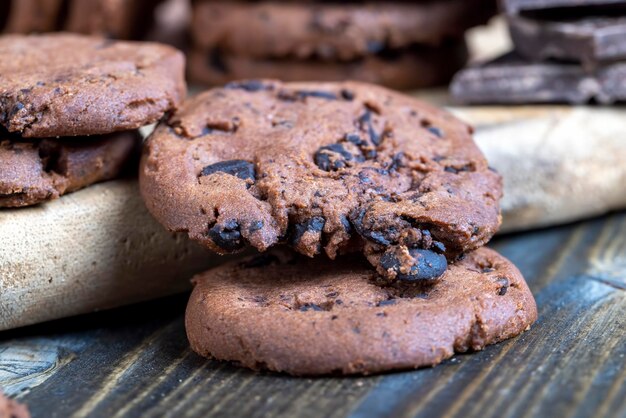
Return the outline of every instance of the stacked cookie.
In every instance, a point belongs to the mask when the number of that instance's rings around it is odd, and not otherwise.
[[[491,0],[442,0],[411,2],[370,2],[294,1],[227,1],[198,0],[194,6],[192,33],[194,48],[190,54],[188,65],[190,76],[194,81],[210,85],[218,85],[233,80],[247,78],[275,78],[287,81],[308,80],[330,81],[351,79],[372,82],[400,89],[416,88],[445,83],[466,61],[467,52],[463,38],[466,28],[485,22],[494,12],[495,6]]]
[[[499,201],[502,191],[501,179],[489,166],[471,138],[472,129],[445,112],[379,86],[357,83],[286,83],[267,81],[238,81],[191,98],[147,139],[140,168],[140,189],[149,210],[169,230],[187,232],[191,238],[219,254],[234,253],[251,246],[265,253],[208,271],[194,279],[195,289],[188,304],[186,326],[192,348],[202,355],[241,363],[247,366],[297,374],[367,373],[437,364],[455,353],[479,348],[523,332],[536,318],[536,305],[521,275],[509,261],[484,246],[500,225]]]
[[[515,47],[515,51],[488,63],[462,71],[456,78],[452,86],[452,94],[462,103],[524,103],[561,102],[579,104],[591,101],[607,104],[626,100],[626,87],[622,81],[626,76],[626,1],[613,0],[504,0],[503,5]]]
[[[172,48],[155,44],[110,41],[100,38],[66,34],[45,35],[6,35],[0,38],[0,78],[4,81],[0,87],[0,123],[2,130],[0,141],[0,207],[14,207],[31,205],[46,201],[97,182],[113,178],[121,174],[138,149],[141,141],[137,128],[157,121],[167,112],[176,108],[185,96],[184,59],[181,53]]]
[[[62,30],[86,34],[99,35],[119,39],[138,39],[145,34],[152,23],[152,15],[155,8],[162,0],[4,0],[0,6],[0,31],[11,33],[41,33]]]

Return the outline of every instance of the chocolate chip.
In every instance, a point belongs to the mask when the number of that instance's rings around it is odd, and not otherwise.
[[[447,269],[447,259],[442,255],[429,250],[419,249],[410,249],[409,254],[415,259],[415,263],[411,267],[409,273],[403,273],[400,271],[401,263],[396,254],[396,248],[389,248],[383,255],[380,260],[380,266],[385,270],[392,270],[396,272],[396,279],[404,281],[431,280],[440,277]]]
[[[239,224],[235,220],[231,220],[222,225],[217,224],[207,232],[209,236],[217,246],[227,251],[234,251],[240,249],[244,244],[241,236]]]
[[[354,210],[350,215],[350,219],[352,224],[355,228],[358,234],[367,239],[381,245],[387,246],[392,243],[386,238],[384,234],[378,231],[372,231],[367,229],[363,224],[363,220],[366,213],[366,209]],[[396,232],[394,228],[389,228],[387,232],[394,233]]]
[[[315,304],[310,304],[309,303],[302,305],[299,309],[299,310],[304,312],[309,311],[325,311],[320,306]]]
[[[358,120],[359,125],[361,129],[367,130],[369,137],[371,142],[376,146],[380,145],[381,141],[381,135],[374,130],[372,119],[372,112],[368,109]]]
[[[376,306],[387,306],[394,305],[398,302],[397,301],[396,299],[388,299],[390,300],[386,300],[378,302]]]
[[[304,222],[296,225],[295,224],[293,233],[291,239],[293,245],[297,245],[297,244],[306,232],[310,232],[317,233],[322,231],[324,227],[325,223],[325,219],[321,217],[314,217]]]
[[[340,217],[340,221],[346,233],[350,234],[352,231],[352,226],[350,222],[345,215],[343,215]]]
[[[269,84],[266,84],[259,80],[246,80],[242,81],[237,81],[229,83],[224,86],[225,89],[239,89],[244,90],[250,92],[256,92],[265,90],[269,90],[273,89],[273,86]]]
[[[252,222],[248,228],[249,233],[253,233],[263,228],[264,224],[264,222],[262,221],[254,221],[256,222]]]
[[[309,97],[330,100],[337,100],[338,98],[336,94],[331,92],[323,91],[305,90],[301,90],[291,91],[283,90],[278,93],[278,99],[289,101],[304,100]]]
[[[426,129],[434,135],[440,138],[443,138],[443,131],[439,128],[432,126],[431,126]]]
[[[199,176],[207,176],[218,172],[222,172],[239,178],[244,180],[255,179],[255,169],[254,164],[244,160],[231,160],[220,162],[204,167]]]
[[[504,296],[507,292],[510,285],[509,279],[505,277],[500,277],[497,279],[497,283],[501,286],[499,289],[497,294],[500,296]]]
[[[355,96],[354,92],[351,91],[346,89],[342,89],[340,93],[342,98],[345,100],[350,101],[354,100]]]
[[[363,157],[359,155],[355,156],[346,150],[342,144],[338,143],[325,146],[318,149],[314,156],[314,161],[319,168],[325,171],[336,171],[346,167],[349,160],[362,161]]]
[[[265,267],[274,264],[280,264],[280,260],[275,255],[271,254],[261,254],[242,264],[244,268],[254,268]]]
[[[475,168],[473,164],[469,163],[462,166],[445,166],[444,171],[451,173],[457,174],[461,172],[468,172],[475,171]]]

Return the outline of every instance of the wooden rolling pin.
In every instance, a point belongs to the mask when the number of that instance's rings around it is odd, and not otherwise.
[[[187,289],[192,275],[224,259],[206,252],[187,240],[185,236],[168,233],[150,217],[139,196],[136,183],[130,179],[99,184],[38,207],[0,211],[0,330],[17,327],[62,317],[100,310],[175,293]],[[502,205],[504,213],[504,232],[566,222],[626,207],[626,147],[626,111],[618,108],[564,107],[451,108],[454,113],[477,127],[475,138],[495,168],[504,176],[505,195]]]

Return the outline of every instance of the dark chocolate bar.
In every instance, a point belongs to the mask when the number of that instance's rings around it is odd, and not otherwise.
[[[590,73],[586,71],[578,64],[550,61],[538,63],[528,63],[512,52],[495,60],[479,66],[469,67],[456,75],[451,85],[451,94],[455,101],[466,104],[512,104],[535,103],[559,103],[582,104],[589,102],[597,102],[603,104],[609,104],[626,101],[626,62],[616,63],[600,66]]]
[[[564,22],[528,18],[522,15],[509,15],[508,20],[511,35],[517,51],[521,56],[533,60],[542,60],[552,58],[582,62],[586,68],[591,69],[601,62],[614,61],[626,58],[626,15],[621,17],[588,17]]]
[[[626,0],[502,0],[502,4],[505,12],[508,14],[516,14],[527,11],[540,11],[552,9],[559,9],[576,8],[581,9],[586,8],[593,9],[600,11],[604,8],[609,9],[626,5]]]

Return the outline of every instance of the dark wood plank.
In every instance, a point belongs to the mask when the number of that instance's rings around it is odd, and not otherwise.
[[[286,417],[505,417],[626,417],[626,214],[622,213],[573,225],[499,237],[492,245],[519,266],[536,296],[540,311],[540,321],[523,335],[478,353],[459,355],[436,368],[368,377],[303,379],[264,373],[255,373],[226,364],[202,359],[188,350],[182,317],[186,295],[110,312],[76,318],[0,334],[0,384],[31,406],[34,417],[203,417],[207,416]]]

